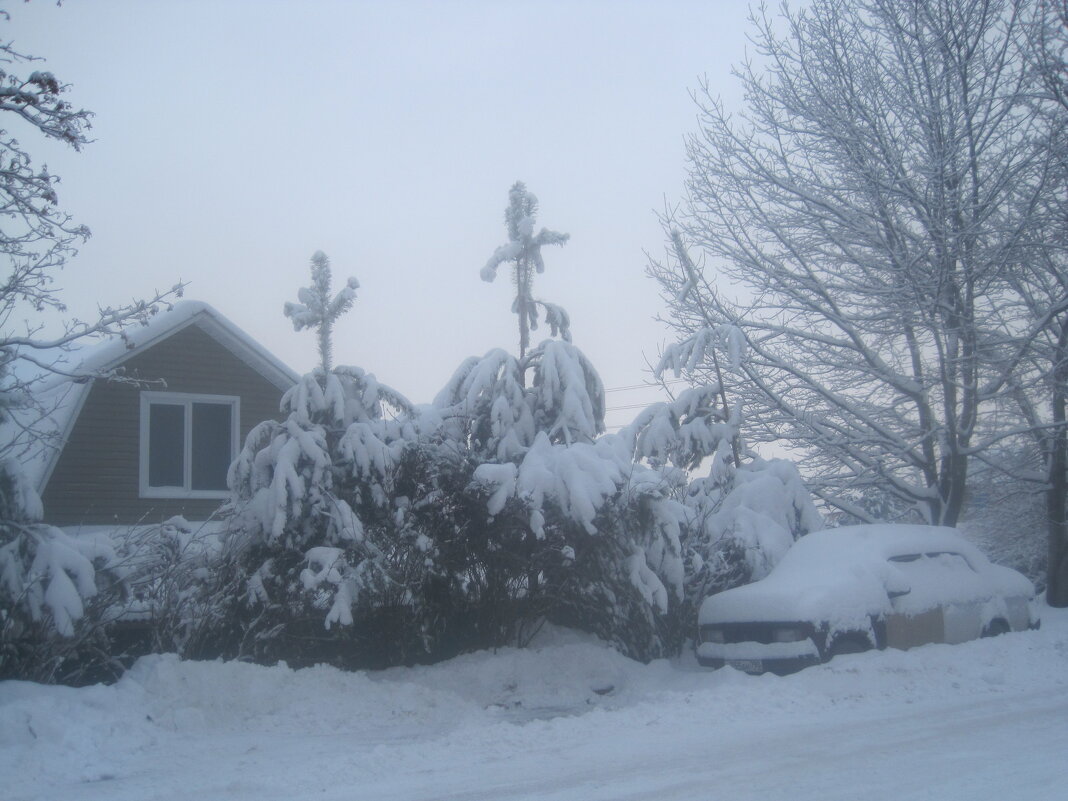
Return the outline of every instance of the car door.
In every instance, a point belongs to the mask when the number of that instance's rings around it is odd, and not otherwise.
[[[939,586],[943,596],[942,601],[944,628],[944,642],[954,644],[978,638],[982,632],[982,609],[990,594],[984,588],[982,579],[963,555],[953,552],[938,552],[925,554],[938,576]]]
[[[908,553],[891,557],[889,561],[903,582],[900,589],[893,593],[891,600],[891,610],[886,617],[886,643],[888,647],[906,649],[930,643],[941,642],[944,636],[944,624],[941,606],[932,596],[932,584],[931,567],[923,553]]]
[[[887,646],[898,648],[909,648],[930,643],[957,643],[976,638],[981,632],[981,610],[986,598],[982,591],[982,581],[976,572],[961,554],[952,552],[905,553],[890,559],[891,564],[906,580],[908,592],[892,599],[892,610],[887,616]]]

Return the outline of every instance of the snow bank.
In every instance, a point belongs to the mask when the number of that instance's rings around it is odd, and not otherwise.
[[[920,727],[946,724],[948,712],[1002,710],[1005,716],[1037,699],[1055,706],[1068,700],[1064,656],[1068,651],[1068,611],[1043,609],[1043,629],[950,647],[942,645],[848,656],[785,678],[698,669],[691,658],[641,665],[584,636],[549,629],[528,649],[470,654],[436,666],[347,674],[326,666],[296,671],[283,666],[182,662],[169,655],[142,659],[117,685],[75,689],[0,682],[0,766],[6,800],[31,801],[59,798],[122,801],[199,797],[218,799],[483,797],[617,798],[664,781],[685,782],[702,772],[719,771],[711,780],[667,798],[756,797],[753,781],[783,781],[795,799],[846,798],[852,777],[828,797],[823,781],[807,780],[784,748],[820,736],[819,747],[805,758],[831,768],[861,740],[872,755],[916,740],[931,755]],[[996,798],[993,794],[952,795],[937,788],[968,779],[934,757],[928,773],[915,777],[924,791],[875,794],[873,798]],[[976,755],[993,770],[1018,747],[991,733],[997,750]],[[1047,748],[1063,751],[1068,735],[1061,721],[1059,737],[1048,738]],[[1031,761],[1056,772],[1059,757],[1032,755]],[[778,743],[754,749],[745,743]],[[942,747],[954,747],[943,733]]]

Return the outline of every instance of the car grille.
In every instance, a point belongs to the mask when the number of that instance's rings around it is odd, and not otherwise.
[[[764,644],[769,644],[775,642],[775,632],[784,628],[799,629],[803,630],[807,635],[811,635],[811,626],[794,622],[788,623],[759,623],[713,624],[701,626],[701,641],[711,641],[710,632],[719,631],[723,633],[723,643],[754,642]]]

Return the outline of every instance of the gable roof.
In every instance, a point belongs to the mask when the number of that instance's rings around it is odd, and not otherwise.
[[[198,325],[215,339],[280,389],[285,390],[299,381],[300,376],[273,355],[246,333],[208,304],[198,301],[185,300],[178,302],[151,318],[147,325],[126,329],[127,339],[112,338],[77,353],[82,357],[76,370],[88,374],[106,373],[116,369],[131,358],[193,324]]]
[[[113,337],[95,344],[56,354],[64,371],[86,376],[88,380],[54,376],[42,379],[37,397],[47,412],[43,417],[37,409],[12,410],[12,416],[26,418],[3,425],[11,432],[0,433],[0,442],[6,441],[17,445],[24,430],[31,428],[40,435],[23,443],[18,458],[35,490],[42,491],[72,430],[95,377],[104,376],[122,367],[125,362],[192,325],[197,326],[283,392],[299,381],[299,375],[207,303],[187,300],[178,302],[151,318],[148,324],[127,329],[125,339]]]

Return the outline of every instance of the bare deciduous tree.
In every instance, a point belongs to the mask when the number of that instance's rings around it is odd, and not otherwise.
[[[981,422],[1005,395],[1031,335],[1044,323],[1024,316],[1006,319],[1007,272],[1027,262],[1040,244],[1054,175],[1047,122],[1035,115],[1028,100],[1036,78],[1018,54],[1026,29],[1022,4],[1008,0],[815,0],[804,10],[752,16],[757,60],[738,69],[747,107],[734,117],[704,84],[697,93],[701,129],[688,140],[689,178],[684,206],[665,217],[665,225],[702,254],[704,269],[688,270],[671,256],[650,266],[669,303],[668,321],[684,336],[704,326],[731,323],[743,330],[751,353],[734,390],[745,400],[751,440],[777,441],[803,457],[814,491],[832,506],[861,519],[918,513],[931,523],[954,525],[963,507],[969,459],[998,436],[985,437]],[[733,300],[721,290],[728,283],[744,288]]]
[[[49,72],[38,70],[23,78],[13,72],[18,66],[37,60],[16,50],[11,43],[0,42],[0,260],[4,278],[0,279],[0,608],[0,674],[24,670],[21,646],[35,630],[73,636],[87,599],[97,593],[96,576],[111,558],[92,553],[88,544],[38,521],[43,516],[39,497],[28,481],[19,457],[27,446],[40,446],[43,438],[56,435],[55,426],[43,425],[54,410],[41,394],[42,387],[57,378],[91,379],[77,368],[79,360],[62,356],[83,341],[109,336],[123,336],[126,328],[147,321],[160,304],[181,293],[182,285],[115,307],[101,307],[93,320],[68,319],[57,333],[45,334],[44,312],[66,312],[54,279],[90,232],[58,208],[57,177],[34,164],[30,154],[9,129],[10,123],[79,150],[86,143],[91,112],[73,107],[64,97],[69,87]],[[47,649],[35,656],[32,649],[27,661],[47,659]],[[7,21],[7,12],[0,12],[0,22]]]
[[[24,128],[79,150],[88,143],[91,112],[73,107],[64,97],[70,88],[48,71],[34,71],[24,78],[12,72],[17,66],[39,60],[16,50],[11,43],[0,42],[0,264],[6,274],[0,284],[0,421],[31,425],[36,416],[30,413],[13,422],[5,412],[14,405],[35,406],[44,414],[37,391],[41,380],[53,375],[77,378],[75,360],[59,361],[56,356],[82,341],[105,336],[122,336],[125,327],[146,322],[163,302],[182,293],[180,284],[146,299],[100,308],[95,320],[67,319],[61,331],[45,333],[41,315],[47,311],[66,312],[55,277],[91,233],[58,207],[58,177],[35,165],[30,155],[4,122],[19,120]],[[21,441],[42,433],[32,429],[16,438]],[[5,11],[0,22],[8,20]]]

